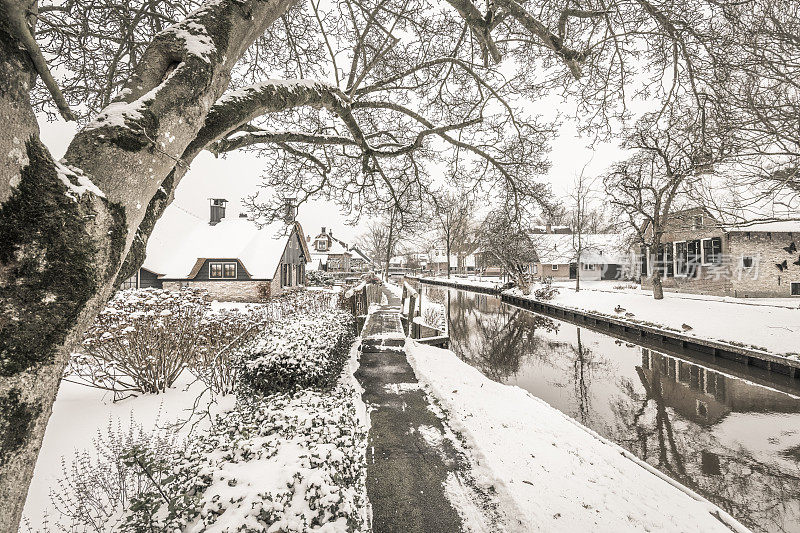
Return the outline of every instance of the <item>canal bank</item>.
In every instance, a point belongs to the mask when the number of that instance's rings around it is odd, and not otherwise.
[[[463,361],[497,383],[519,387],[620,446],[673,479],[717,504],[755,531],[800,532],[800,384],[798,380],[739,363],[686,350],[678,344],[663,345],[629,341],[598,328],[564,321],[508,304],[491,295],[432,286],[423,287],[423,304],[445,305],[452,351]],[[465,389],[454,385],[455,397],[460,397]]]
[[[596,329],[601,328],[610,334],[628,340],[654,342],[665,345],[677,345],[684,349],[718,358],[734,361],[800,380],[800,359],[787,357],[756,348],[713,339],[703,338],[678,331],[660,325],[584,309],[579,309],[550,301],[542,301],[534,298],[488,286],[477,286],[456,281],[446,281],[421,278],[409,278],[416,282],[428,285],[442,286],[484,294],[497,295],[504,302],[525,309]],[[746,312],[759,312],[750,307]],[[800,311],[795,319],[800,320]]]

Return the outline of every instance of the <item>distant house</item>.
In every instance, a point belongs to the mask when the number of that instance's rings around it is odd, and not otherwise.
[[[665,227],[658,250],[642,249],[640,265],[643,286],[651,287],[654,269],[661,271],[663,288],[672,291],[740,297],[779,297],[800,296],[800,221],[778,221],[738,226],[721,224],[706,208],[696,207],[674,212]],[[653,229],[648,228],[648,236]]]
[[[329,272],[351,272],[351,260],[353,255],[350,251],[348,245],[342,241],[333,237],[332,231],[322,227],[321,232],[311,241],[309,236],[306,241],[310,241],[312,268],[315,270],[321,270]]]
[[[367,272],[375,270],[375,263],[363,252],[356,246],[352,246],[350,249],[351,257],[350,262],[351,270],[357,272]]]
[[[533,233],[530,235],[536,254],[537,260],[534,265],[533,274],[538,277],[559,280],[576,279],[579,268],[581,280],[595,280],[618,279],[625,277],[625,266],[629,262],[623,236],[618,234],[580,234],[581,257],[577,257],[578,235],[569,233]]]
[[[266,297],[278,295],[304,284],[306,264],[311,255],[305,241],[302,228],[298,222],[287,224],[280,222],[261,227],[243,215],[236,217],[226,217],[225,208],[227,201],[223,199],[211,199],[209,222],[191,219],[174,212],[172,218],[175,225],[166,220],[157,225],[148,242],[145,262],[137,274],[123,283],[122,287],[155,287],[167,289],[190,287],[207,290],[212,298],[233,301],[257,301]]]

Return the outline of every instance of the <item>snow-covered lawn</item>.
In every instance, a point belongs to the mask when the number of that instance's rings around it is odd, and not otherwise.
[[[666,292],[663,300],[655,301],[649,292],[629,287],[625,284],[606,282],[595,282],[576,292],[573,283],[554,283],[560,291],[550,303],[573,309],[589,311],[679,332],[698,338],[721,341],[738,346],[757,348],[777,355],[799,358],[800,354],[797,338],[800,333],[800,300],[787,298],[775,299],[740,299]],[[624,286],[624,289],[614,289],[614,286]]]
[[[93,440],[99,436],[107,434],[107,428],[121,428],[123,433],[133,424],[140,425],[147,433],[157,426],[162,427],[187,419],[198,396],[205,386],[196,381],[188,372],[184,372],[173,388],[162,394],[148,394],[113,402],[113,393],[66,381],[61,383],[37,461],[23,514],[29,521],[34,531],[42,526],[42,520],[46,514],[51,521],[58,516],[50,498],[50,490],[58,490],[57,480],[63,476],[62,459],[69,465],[77,451],[94,449]],[[231,394],[210,407],[214,415],[231,408],[234,398]],[[198,413],[209,405],[212,398],[206,395],[198,407]],[[179,437],[184,438],[192,428],[190,423],[177,432]],[[206,420],[194,427],[195,432],[205,430],[208,425]]]
[[[516,507],[522,510],[529,531],[731,531],[748,531],[719,508],[640,461],[618,446],[604,439],[522,389],[494,382],[458,358],[453,352],[427,346],[408,340],[405,348],[417,376],[440,402],[448,416],[449,425],[465,437],[477,460],[504,488],[499,493],[509,493]]]
[[[459,276],[453,275],[449,278],[442,276],[427,277],[424,279],[430,279],[438,282],[451,283],[456,283],[460,285],[465,285],[483,288],[496,289],[501,287],[505,282],[500,277],[488,276],[476,276],[472,275],[464,276]]]

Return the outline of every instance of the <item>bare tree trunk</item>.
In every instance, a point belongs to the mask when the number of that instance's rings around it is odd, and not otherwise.
[[[150,207],[160,186],[171,176],[173,188],[185,172],[186,163],[181,159],[195,142],[201,150],[205,139],[200,137],[211,107],[228,86],[231,68],[258,36],[289,7],[293,0],[246,1],[222,0],[190,15],[194,35],[203,27],[213,45],[204,57],[177,32],[162,31],[145,51],[136,75],[128,82],[123,98],[112,105],[131,107],[139,118],[119,124],[110,111],[105,120],[83,129],[71,143],[62,163],[56,163],[39,139],[29,93],[35,74],[29,57],[9,29],[9,12],[0,12],[0,153],[9,155],[0,164],[0,400],[0,531],[17,531],[30,481],[61,377],[71,352],[112,292],[122,264],[137,234],[146,237],[152,228]],[[226,132],[210,127],[210,138]],[[164,208],[155,209],[155,218]]]
[[[387,241],[386,257],[384,279],[386,281],[388,281],[389,271],[389,266],[391,257],[392,249],[393,230],[394,226],[393,219],[393,214],[390,220],[390,224]]]
[[[451,244],[449,236],[448,237],[446,243],[446,261],[447,277],[449,280],[450,276],[450,260]]]
[[[664,299],[662,278],[660,269],[655,269],[653,275],[652,283],[653,285],[653,295],[654,299],[659,300]]]

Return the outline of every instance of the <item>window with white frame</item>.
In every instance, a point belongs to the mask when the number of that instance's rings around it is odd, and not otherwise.
[[[679,241],[674,243],[675,267],[674,268],[675,276],[686,276],[688,272],[687,257],[687,245],[686,241]]]
[[[237,279],[237,262],[209,262],[209,279]]]
[[[713,238],[702,239],[702,264],[705,265],[718,264],[722,262],[722,240],[718,236]]]
[[[551,266],[551,270],[555,271],[559,269],[559,265],[557,264],[552,264]]]
[[[703,224],[703,216],[701,215],[694,215],[692,219],[692,229],[696,229],[700,228]]]

